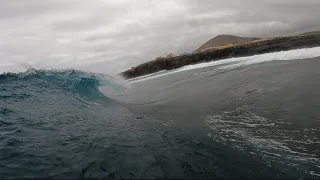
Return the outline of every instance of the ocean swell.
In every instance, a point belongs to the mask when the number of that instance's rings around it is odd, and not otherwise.
[[[29,87],[27,86],[35,85],[38,90],[48,88],[54,88],[53,87],[62,89],[70,93],[80,95],[84,97],[91,98],[106,98],[100,92],[98,88],[100,86],[108,86],[113,88],[119,90],[118,86],[115,85],[111,76],[100,74],[89,73],[81,71],[75,70],[38,70],[32,69],[25,72],[15,73],[4,73],[0,75],[0,83],[4,85],[1,88],[2,93],[0,95],[1,98],[8,98],[12,97],[17,98],[25,98],[31,96],[27,92],[33,91],[34,89],[29,88],[30,91],[24,91],[23,89]],[[17,94],[8,92],[13,90],[9,88],[17,88],[21,89],[21,93]],[[13,86],[13,84],[17,85],[19,86]]]

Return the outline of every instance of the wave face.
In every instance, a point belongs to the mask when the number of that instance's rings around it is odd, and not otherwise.
[[[130,118],[129,112],[123,107],[119,106],[116,101],[102,95],[98,89],[99,86],[108,86],[110,91],[120,91],[119,86],[115,86],[114,78],[106,75],[89,73],[73,70],[52,71],[38,70],[31,70],[21,73],[6,73],[0,75],[0,178],[15,177],[15,178],[52,177],[86,177],[88,173],[84,169],[95,159],[88,156],[101,157],[101,149],[120,139],[112,138],[115,134],[110,131],[118,128],[126,130],[126,127],[120,127],[124,119],[122,116],[127,114]],[[103,133],[109,131],[109,135]]]
[[[33,97],[38,95],[38,91],[39,92],[49,93],[45,91],[54,90],[62,90],[66,92],[71,92],[75,95],[82,95],[85,97],[96,97],[94,98],[102,97],[98,89],[98,87],[102,85],[97,78],[93,75],[79,71],[74,70],[58,71],[50,71],[33,70],[21,73],[5,73],[0,75],[0,81],[2,85],[2,93],[1,97],[6,99],[13,98],[17,95],[22,98]]]
[[[220,72],[213,68],[194,69],[189,71],[159,78],[149,81],[141,81],[128,85],[117,78],[102,74],[89,73],[75,70],[50,71],[33,69],[20,73],[6,73],[0,75],[0,178],[33,179],[43,179],[47,178],[66,179],[98,178],[105,179],[153,179],[157,178],[232,179],[240,178],[245,179],[304,179],[320,177],[319,127],[320,83],[317,79],[320,75],[320,58],[301,61],[276,61],[246,66]],[[99,91],[102,86],[104,91]]]

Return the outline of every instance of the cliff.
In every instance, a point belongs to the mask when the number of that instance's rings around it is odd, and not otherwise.
[[[313,47],[320,46],[320,34],[313,34],[311,35],[303,35],[283,37],[273,38],[263,40],[259,40],[236,45],[230,45],[219,47],[219,48],[193,54],[167,58],[160,58],[155,61],[151,61],[140,65],[136,67],[121,73],[124,78],[128,79],[153,73],[163,70],[169,70],[182,67],[183,66],[203,62],[214,61],[226,58],[248,56],[265,53],[295,49],[309,47]]]

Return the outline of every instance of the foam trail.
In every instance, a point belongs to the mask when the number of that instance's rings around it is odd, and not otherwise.
[[[251,56],[246,57],[232,58],[221,60],[191,65],[186,66],[173,70],[168,71],[164,71],[160,74],[158,73],[149,75],[144,77],[140,77],[140,78],[136,80],[132,80],[131,83],[143,81],[160,77],[168,75],[185,71],[207,67],[222,65],[226,64],[225,68],[235,68],[241,66],[254,64],[264,62],[276,60],[291,60],[306,59],[310,58],[319,57],[320,55],[320,47],[316,47],[314,48],[309,48],[293,50],[277,52]]]
[[[163,70],[155,73],[154,73],[142,76],[141,76],[127,80],[130,81],[137,81],[138,80],[147,78],[153,76],[158,75],[169,71]]]

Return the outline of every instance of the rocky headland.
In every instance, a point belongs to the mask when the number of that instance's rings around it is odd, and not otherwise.
[[[312,33],[310,34],[305,34],[293,36],[283,37],[270,38],[266,39],[252,38],[242,38],[238,37],[237,39],[232,41],[240,42],[237,44],[226,44],[229,42],[227,41],[220,46],[216,46],[212,47],[204,45],[191,54],[187,54],[178,56],[174,56],[160,57],[152,61],[141,64],[126,71],[120,73],[124,78],[128,79],[137,77],[153,73],[164,70],[170,70],[182,67],[187,65],[211,61],[215,61],[227,58],[236,57],[250,56],[260,54],[273,52],[290,50],[302,48],[308,48],[313,47],[320,46],[320,33]]]

